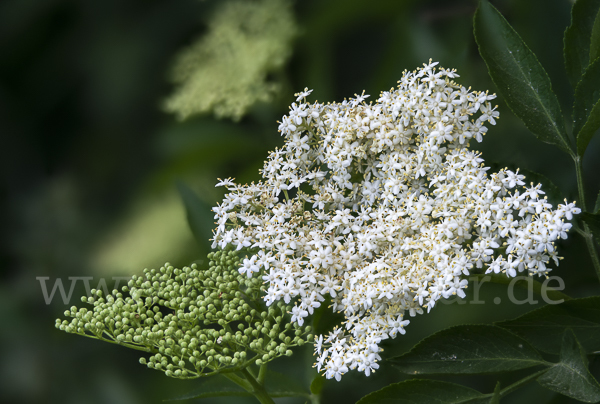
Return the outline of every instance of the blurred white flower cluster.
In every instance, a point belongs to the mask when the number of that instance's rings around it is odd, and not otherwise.
[[[250,276],[260,271],[265,282],[267,305],[282,299],[294,303],[291,320],[300,324],[330,295],[333,311],[344,313],[345,322],[327,335],[316,336],[317,368],[329,378],[337,378],[354,368],[367,374],[378,368],[380,341],[405,333],[406,315],[413,316],[431,310],[439,299],[457,295],[464,298],[468,280],[460,278],[474,267],[514,277],[519,272],[544,275],[550,271],[548,264],[559,261],[553,242],[566,237],[571,225],[563,222],[579,211],[573,204],[559,205],[555,211],[543,196],[539,185],[522,188],[524,176],[506,169],[490,175],[478,153],[467,149],[470,139],[482,140],[488,122],[494,125],[499,113],[489,103],[496,95],[466,89],[453,81],[457,74],[431,63],[413,72],[405,72],[397,88],[382,93],[376,103],[366,104],[364,93],[341,103],[322,104],[305,101],[310,91],[301,92],[278,127],[285,138],[285,145],[271,153],[262,170],[263,181],[241,186],[228,179],[218,183],[229,190],[221,205],[214,209],[218,222],[213,247],[231,245],[250,251],[239,271]]]
[[[219,118],[230,118],[237,122],[256,102],[270,102],[281,88],[281,71],[291,54],[291,44],[298,31],[293,14],[292,5],[289,0],[262,0],[256,1],[234,0],[217,4],[214,15],[210,18],[207,33],[177,57],[172,72],[172,80],[179,85],[175,92],[168,98],[165,104],[166,110],[174,113],[182,120],[196,114],[212,112]]]

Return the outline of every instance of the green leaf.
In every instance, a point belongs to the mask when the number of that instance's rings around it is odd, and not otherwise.
[[[594,214],[584,212],[581,214],[581,218],[588,226],[597,242],[600,243],[600,213]]]
[[[214,397],[234,396],[241,397],[252,397],[251,393],[246,391],[241,387],[235,384],[221,375],[217,375],[209,378],[198,387],[190,392],[174,398],[166,399],[163,401],[177,401],[201,398]]]
[[[206,245],[211,237],[212,239],[212,230],[214,226],[212,207],[203,201],[187,186],[183,182],[178,182],[177,185],[179,192],[185,207],[188,224],[196,240],[202,245]]]
[[[404,374],[474,374],[510,371],[547,364],[540,355],[528,342],[500,327],[489,325],[463,325],[445,329],[430,336],[421,341],[409,352],[390,360]]]
[[[575,99],[573,111],[573,132],[576,136],[579,156],[583,156],[587,147],[593,136],[600,127],[600,58],[592,63],[586,70],[577,87],[575,93]]]
[[[571,15],[571,24],[566,30],[564,36],[564,56],[567,73],[573,87],[576,87],[582,75],[590,62],[590,40],[595,19],[600,7],[600,0],[577,0],[573,5]]]
[[[596,16],[594,24],[592,30],[590,45],[590,61],[594,61],[600,57],[600,7]]]
[[[311,393],[315,395],[319,395],[321,392],[323,388],[326,378],[321,375],[317,374],[311,383],[310,388]]]
[[[572,147],[565,130],[563,118],[558,100],[551,87],[550,79],[534,54],[499,12],[486,0],[482,0],[475,14],[474,21],[474,32],[479,51],[487,66],[490,76],[513,113],[522,120],[528,129],[542,141],[553,144],[571,155]]]
[[[594,403],[600,401],[600,385],[592,376],[587,368],[587,359],[585,353],[576,338],[572,330],[568,329],[564,332],[562,345],[560,353],[560,362],[556,364],[536,380],[544,387],[562,394],[576,399],[580,401]]]
[[[561,351],[563,333],[566,328],[571,328],[587,352],[592,352],[600,349],[600,296],[569,300],[557,305],[548,305],[532,311],[512,320],[495,324],[499,326],[505,328],[527,340],[536,348],[545,352],[556,354]]]
[[[595,205],[593,212],[597,214],[600,213],[600,191],[599,191]]]
[[[165,400],[163,401],[175,401],[213,397],[235,396],[240,397],[250,397],[254,395],[221,375],[217,375],[209,378],[198,387],[190,392],[178,397]],[[268,371],[265,378],[265,389],[271,397],[306,397],[309,395],[306,390],[292,379],[282,374],[276,372]]]
[[[361,398],[356,404],[457,404],[470,402],[472,400],[485,397],[486,396],[477,391],[464,386],[447,382],[430,380],[414,379],[392,384],[375,392],[369,394]]]

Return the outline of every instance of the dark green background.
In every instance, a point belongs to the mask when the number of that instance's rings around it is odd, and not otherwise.
[[[276,121],[286,112],[294,93],[306,87],[315,88],[311,100],[337,101],[365,90],[372,98],[395,85],[404,69],[412,70],[431,58],[458,70],[461,85],[495,92],[471,33],[475,1],[381,1],[315,0],[297,1],[294,6],[302,33],[294,43],[292,56],[285,70],[285,92],[270,105],[258,105],[238,124],[206,116],[179,123],[160,110],[160,103],[173,90],[166,78],[173,56],[202,33],[216,0],[139,0],[5,0],[0,5],[0,222],[2,229],[0,266],[0,401],[10,403],[154,403],[194,389],[198,381],[176,381],[138,364],[138,353],[59,332],[53,322],[68,307],[59,298],[46,306],[36,277],[64,278],[82,276],[107,277],[93,265],[94,251],[130,217],[138,204],[174,192],[176,179],[185,181],[210,205],[221,197],[212,187],[218,177],[234,176],[242,182],[258,179],[258,170],[269,149],[281,144]],[[498,98],[501,118],[478,147],[492,168],[505,166],[543,172],[571,201],[576,195],[574,168],[569,158],[554,148],[536,140]],[[570,19],[570,0],[514,0],[494,2],[540,59],[549,74],[564,111],[570,111],[572,96],[562,60],[562,35]],[[485,323],[510,318],[534,306],[508,304],[505,286],[482,286],[483,305],[440,304],[432,313],[413,319],[405,335],[389,343],[383,357],[406,351],[420,339],[441,328],[462,323]],[[559,247],[566,258],[555,274],[565,278],[567,293],[578,297],[598,293],[597,281],[581,239],[575,235]],[[352,371],[340,382],[326,382],[322,402],[351,403],[369,392],[406,378],[382,361],[382,369],[369,377]],[[584,164],[590,199],[599,192],[600,140],[597,136],[591,143]],[[307,382],[314,375],[308,350],[272,366]],[[507,398],[511,402],[568,402],[533,384]],[[189,232],[188,243],[168,257],[171,263],[182,266],[205,255],[207,246],[195,244]],[[468,385],[486,393],[493,391],[496,376],[444,379]],[[85,292],[80,283],[75,289],[71,305]],[[142,268],[117,269],[121,275],[139,273]],[[202,402],[255,402],[236,398]],[[501,376],[506,383],[520,375]],[[503,304],[493,304],[494,297],[502,297]],[[298,398],[278,402],[301,403]],[[161,233],[160,225],[151,231]]]

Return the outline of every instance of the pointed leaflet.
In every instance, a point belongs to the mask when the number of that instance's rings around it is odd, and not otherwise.
[[[502,328],[489,325],[463,325],[449,328],[436,333],[419,342],[410,352],[390,360],[402,372],[406,374],[474,374],[510,371],[547,364],[533,347],[526,341]]]
[[[573,111],[573,132],[576,136],[577,140],[578,155],[583,156],[587,147],[593,136],[600,126],[600,58],[597,58],[586,70],[577,86],[575,93],[575,99]]]
[[[491,398],[490,399],[489,404],[500,404],[501,392],[501,387],[500,382],[497,382],[493,393]]]
[[[214,226],[212,207],[208,204],[204,202],[187,186],[183,182],[178,182],[177,185],[179,192],[185,207],[188,224],[196,240],[202,245],[206,245],[211,237],[212,239],[212,230]]]
[[[560,351],[562,345],[563,333],[566,328],[572,329],[587,352],[592,352],[600,349],[600,296],[570,300],[557,305],[548,305],[532,311],[512,320],[496,323],[496,325],[507,329],[530,342],[536,348],[545,352],[556,354]]]
[[[475,14],[474,21],[474,31],[480,54],[486,63],[490,75],[504,99],[515,115],[519,117],[533,134],[541,140],[555,145],[570,154],[571,148],[564,126],[561,110],[556,96],[552,91],[549,77],[533,53],[499,12],[486,0],[482,0]]]
[[[577,0],[572,7],[571,18],[571,25],[566,29],[564,37],[564,50],[565,66],[571,83],[574,88],[577,86],[582,75],[590,62],[590,40],[594,24],[595,18],[600,8],[600,0]]]
[[[536,380],[544,387],[562,394],[576,399],[580,401],[594,403],[600,401],[600,385],[592,376],[587,368],[587,359],[583,350],[571,329],[567,329],[564,333],[560,356],[560,362],[556,364]]]
[[[165,400],[163,401],[176,401],[202,398],[213,397],[235,396],[240,397],[251,397],[252,393],[246,391],[241,387],[232,382],[221,375],[217,375],[209,378],[198,387],[190,392],[178,397]],[[268,371],[265,378],[265,389],[271,397],[308,397],[308,392],[300,386],[293,380],[288,377],[276,372]]]
[[[470,388],[456,384],[447,382],[430,380],[413,379],[390,385],[378,391],[369,394],[360,399],[356,404],[453,404],[470,403],[475,399],[482,398],[485,396],[479,392]]]
[[[311,393],[315,395],[319,395],[321,392],[323,388],[326,379],[323,375],[317,374],[311,383],[310,388]]]
[[[581,218],[588,226],[597,242],[600,243],[600,214],[593,214],[584,212],[581,216]]]
[[[592,29],[592,33],[590,45],[590,61],[593,61],[600,57],[600,7],[598,13],[596,16],[594,24]]]

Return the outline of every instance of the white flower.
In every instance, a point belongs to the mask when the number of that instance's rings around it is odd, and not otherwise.
[[[300,92],[293,95],[297,96],[296,101],[298,102],[305,98],[312,93],[313,90],[308,90],[308,88],[305,88],[303,92]]]
[[[219,178],[219,182],[214,186],[217,187],[224,186],[228,187],[233,186],[235,185],[232,179],[230,178],[228,178],[224,180],[220,180]]]
[[[255,264],[256,256],[252,256],[250,260],[246,258],[243,260],[243,266],[239,268],[239,273],[242,274],[246,273],[249,278],[252,277],[253,272],[257,272],[259,271],[259,267]]]
[[[263,181],[244,186],[222,181],[229,191],[221,205],[214,209],[217,226],[213,242],[222,247],[231,244],[249,253],[239,271],[250,276],[260,271],[266,290],[264,298],[267,306],[281,300],[292,305],[291,321],[301,325],[329,294],[332,310],[344,314],[344,326],[316,339],[316,368],[337,381],[352,368],[369,374],[378,367],[380,341],[404,334],[409,321],[403,318],[431,311],[438,300],[456,295],[464,299],[467,280],[461,277],[475,271],[516,276],[516,271],[545,276],[559,260],[554,243],[560,238],[566,238],[571,225],[562,221],[581,211],[572,204],[561,205],[555,210],[544,198],[539,184],[524,188],[524,176],[506,169],[490,174],[479,153],[467,149],[471,137],[481,142],[488,121],[493,124],[499,115],[487,102],[495,97],[485,92],[471,91],[449,80],[457,76],[454,71],[436,67],[433,62],[414,72],[405,73],[396,89],[383,93],[374,103],[366,104],[364,92],[347,102],[326,104],[305,102],[310,90],[297,94],[288,116],[283,117],[279,128],[285,139],[285,145],[271,153],[262,170]]]
[[[308,313],[307,311],[302,309],[298,306],[294,306],[292,309],[292,322],[297,322],[300,326],[302,325],[304,321],[304,317],[308,317]]]

